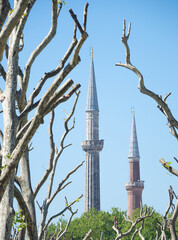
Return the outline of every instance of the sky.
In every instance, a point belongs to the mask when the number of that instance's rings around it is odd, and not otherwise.
[[[73,145],[66,149],[59,160],[55,180],[54,190],[67,173],[85,159],[85,154],[81,147],[81,142],[86,139],[86,115],[85,110],[91,57],[89,51],[93,48],[95,75],[100,113],[100,139],[104,139],[104,146],[100,154],[100,177],[101,199],[101,210],[110,211],[112,207],[117,207],[122,210],[127,210],[128,200],[125,185],[129,178],[129,169],[128,156],[132,119],[132,109],[134,105],[140,157],[140,168],[141,180],[145,180],[145,186],[143,192],[143,204],[154,207],[159,213],[164,213],[167,207],[169,199],[168,194],[168,189],[171,184],[177,193],[178,188],[177,179],[166,172],[159,162],[162,157],[167,161],[171,161],[173,166],[177,167],[172,157],[177,157],[177,140],[170,134],[165,118],[153,100],[138,91],[138,80],[135,74],[128,70],[115,66],[115,62],[125,62],[125,50],[121,41],[123,20],[126,19],[126,27],[131,21],[131,32],[129,40],[131,55],[131,61],[143,74],[146,87],[164,97],[168,92],[172,93],[167,102],[175,118],[178,118],[178,111],[176,102],[178,102],[177,74],[178,36],[178,17],[177,13],[178,5],[177,0],[147,0],[89,1],[87,24],[87,31],[89,35],[80,52],[81,62],[67,77],[73,79],[75,83],[81,83],[81,92],[75,114],[76,125],[74,129],[67,137],[65,143]],[[81,23],[83,16],[84,0],[76,1],[68,0],[61,11],[56,37],[37,59],[32,69],[30,86],[28,94],[37,84],[43,74],[55,68],[71,42],[73,30],[73,21],[68,11],[71,7]],[[49,31],[51,18],[50,1],[38,0],[32,11],[24,33],[25,48],[19,59],[22,70],[31,52],[36,47]],[[45,122],[40,128],[32,140],[33,149],[30,153],[31,161],[32,184],[34,188],[48,165],[49,152],[48,129],[49,117],[45,117]],[[70,179],[73,183],[59,194],[49,209],[49,217],[58,212],[65,206],[64,196],[67,196],[69,203],[77,198],[80,194],[84,194],[84,173],[85,169],[83,165]],[[64,131],[63,127],[65,112],[69,113],[74,100],[74,96],[70,101],[59,106],[55,112],[54,130],[56,145],[59,146],[60,139]],[[84,196],[72,209],[78,209],[78,217],[84,212]],[[41,204],[46,194],[46,184],[36,199]],[[40,212],[37,208],[38,221]],[[46,90],[50,83],[50,81],[45,86]],[[65,214],[65,219],[70,215]]]

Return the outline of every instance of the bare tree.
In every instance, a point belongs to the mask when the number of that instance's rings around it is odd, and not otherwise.
[[[130,34],[131,27],[131,23],[129,23],[128,31],[126,35],[126,30],[125,19],[123,22],[123,30],[122,41],[126,51],[125,63],[116,63],[116,66],[120,66],[128,69],[135,73],[137,76],[139,81],[139,85],[138,87],[141,93],[142,93],[150,97],[156,101],[158,105],[158,109],[164,114],[167,120],[167,124],[170,130],[170,132],[178,141],[178,122],[174,117],[166,101],[168,97],[169,97],[171,93],[167,94],[163,99],[161,95],[156,94],[145,87],[143,76],[139,70],[134,66],[131,64],[130,57],[130,50],[128,45],[128,41]],[[170,201],[167,209],[163,218],[163,223],[159,223],[162,230],[162,234],[160,238],[158,239],[166,239],[165,230],[168,221],[169,225],[171,234],[171,239],[177,239],[175,229],[175,222],[178,216],[178,201],[176,196],[176,202],[174,210],[171,215],[170,219],[167,219],[167,215],[173,203],[173,196],[174,198],[172,187],[169,189]],[[169,162],[167,162],[163,159],[161,159],[160,162],[168,171],[176,176],[178,176],[178,171],[171,166]],[[178,163],[178,162],[177,158],[174,158],[177,163]]]
[[[134,221],[130,219],[126,218],[126,216],[124,216],[125,220],[131,223],[131,225],[128,231],[124,232],[122,232],[116,220],[114,222],[114,226],[113,224],[112,228],[116,233],[116,235],[115,240],[117,240],[123,238],[123,237],[131,235],[134,229],[136,228],[135,232],[133,233],[132,238],[132,240],[138,231],[139,233],[139,235],[143,237],[141,233],[142,227],[143,229],[144,219],[152,216],[154,212],[155,211],[151,211],[151,209],[146,207],[145,210],[146,211],[143,211],[143,207],[141,205],[140,216]],[[136,227],[138,223],[142,222],[141,223],[143,224],[141,226],[138,230]]]
[[[172,93],[167,94],[163,99],[162,96],[155,93],[151,91],[145,87],[143,75],[141,73],[138,69],[138,68],[131,64],[130,55],[130,51],[128,43],[128,41],[130,34],[131,27],[131,23],[129,23],[128,31],[126,35],[126,30],[125,19],[123,22],[123,30],[122,41],[126,51],[125,63],[117,63],[114,65],[119,66],[129,69],[137,75],[139,82],[138,88],[140,92],[150,97],[156,101],[160,110],[165,116],[167,120],[167,124],[170,130],[170,132],[178,141],[178,132],[177,134],[178,128],[178,122],[174,117],[166,101],[167,99],[171,94]],[[160,162],[167,170],[176,176],[178,176],[178,170],[176,170],[172,167],[163,159],[161,159]]]
[[[1,155],[2,161],[1,165],[0,186],[0,216],[1,220],[0,239],[10,239],[12,224],[14,216],[13,200],[14,194],[17,199],[19,206],[23,210],[27,224],[27,235],[26,239],[38,239],[36,219],[36,213],[34,201],[35,197],[41,186],[43,181],[47,179],[48,175],[52,170],[51,165],[43,179],[34,192],[31,185],[31,178],[29,164],[29,149],[28,145],[39,127],[44,122],[44,117],[56,108],[60,104],[66,101],[80,88],[80,84],[74,84],[73,80],[69,79],[63,82],[67,76],[76,66],[80,61],[79,52],[88,35],[86,31],[86,24],[88,3],[85,5],[82,26],[71,8],[69,11],[74,23],[74,28],[71,43],[63,57],[60,61],[58,66],[43,75],[38,84],[30,94],[28,99],[27,92],[31,78],[31,72],[33,64],[39,55],[48,45],[55,36],[58,22],[58,17],[63,6],[62,1],[52,0],[52,15],[51,26],[49,32],[38,46],[34,50],[28,58],[24,71],[21,69],[19,63],[20,53],[24,48],[23,33],[31,10],[34,6],[36,0],[14,0],[13,9],[7,0],[0,0],[0,60],[2,60],[3,56],[7,58],[7,66],[3,66],[3,61],[0,65],[0,74],[2,79],[4,79],[4,89],[0,89],[0,99],[2,106],[2,111],[4,128],[1,133],[2,143]],[[41,91],[44,87],[48,79],[54,77],[45,93],[40,97]],[[18,178],[16,175],[16,169],[19,164],[20,172]],[[77,40],[77,28],[80,34]],[[54,156],[54,150],[50,153]],[[31,118],[29,121],[29,112]],[[14,181],[16,185],[14,188]]]
[[[169,189],[168,188],[169,196],[169,201],[168,206],[163,216],[162,217],[162,222],[161,222],[157,219],[156,219],[161,230],[161,236],[157,235],[157,239],[160,240],[167,240],[166,231],[167,227],[169,227],[171,235],[171,240],[177,240],[177,238],[175,226],[176,221],[178,214],[178,202],[177,197],[171,185]],[[171,213],[171,215],[169,218],[168,214]],[[175,200],[175,205],[174,202],[174,198]]]
[[[156,240],[167,240],[166,230],[169,229],[170,231],[171,236],[171,240],[177,240],[175,225],[177,219],[178,213],[178,204],[177,197],[171,185],[168,191],[169,193],[169,201],[168,206],[163,216],[162,217],[162,221],[161,221],[156,218],[158,227],[159,228],[161,233],[160,236],[156,227],[155,225],[156,236]],[[121,239],[126,236],[131,236],[131,239],[134,239],[137,234],[139,235],[140,239],[144,240],[145,238],[143,234],[142,235],[142,231],[144,227],[144,223],[145,219],[150,217],[153,216],[154,218],[154,211],[146,207],[144,211],[142,205],[140,211],[140,216],[134,221],[125,217],[125,220],[131,223],[129,230],[125,232],[122,232],[120,227],[117,222],[115,218],[114,222],[113,229],[116,233],[117,234],[115,240],[120,239]],[[137,227],[138,223],[141,223],[140,227]],[[168,213],[171,213],[170,217],[169,217]],[[174,201],[175,199],[175,203],[174,205]]]

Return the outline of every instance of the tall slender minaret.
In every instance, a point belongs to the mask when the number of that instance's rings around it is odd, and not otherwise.
[[[95,208],[98,212],[100,209],[100,173],[99,152],[102,150],[104,141],[99,139],[99,110],[98,103],[96,86],[95,77],[93,57],[93,49],[91,49],[91,60],[89,80],[88,87],[88,91],[86,109],[86,140],[82,142],[82,149],[86,152],[85,171],[85,213],[91,208]]]
[[[140,205],[142,201],[142,191],[144,187],[144,182],[142,181],[140,181],[140,168],[139,164],[140,158],[138,146],[137,135],[136,130],[135,117],[135,113],[133,108],[133,119],[132,126],[130,143],[128,159],[129,159],[129,181],[130,182],[126,183],[126,189],[128,193],[128,217],[129,215],[131,219],[132,218],[133,210],[137,208],[140,208]]]

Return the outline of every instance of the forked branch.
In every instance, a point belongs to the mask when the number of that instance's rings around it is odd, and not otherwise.
[[[141,205],[140,216],[134,221],[130,219],[126,219],[128,218],[124,217],[126,221],[130,222],[131,224],[131,225],[128,231],[127,231],[123,233],[122,233],[120,228],[114,223],[113,227],[111,228],[116,232],[116,236],[115,240],[117,240],[129,235],[130,235],[133,230],[139,222],[143,222],[144,220],[145,219],[152,216],[154,212],[155,211],[151,211],[151,209],[146,207],[145,211],[143,211],[143,207]],[[135,232],[134,231],[134,236],[139,230],[140,232],[140,237],[141,235],[141,231],[143,227],[142,227],[139,229]]]
[[[72,202],[67,206],[60,212],[57,214],[52,216],[48,221],[43,230],[43,232],[46,230],[50,222],[55,218],[61,215],[75,203],[79,201],[83,196],[84,195],[80,195],[79,197]]]
[[[170,93],[166,95],[166,96],[163,100],[161,96],[151,91],[145,87],[144,80],[142,75],[138,68],[131,64],[130,57],[130,50],[128,44],[129,35],[130,35],[131,24],[129,24],[128,32],[126,36],[125,32],[126,30],[125,23],[125,19],[123,22],[123,32],[122,41],[125,48],[126,54],[126,62],[124,63],[117,63],[114,65],[119,66],[126,68],[130,70],[136,74],[139,80],[139,85],[138,87],[141,93],[147,95],[156,101],[160,109],[166,117],[168,122],[168,124],[167,124],[170,130],[171,134],[178,140],[178,136],[177,132],[178,128],[178,122],[174,117],[171,111],[166,102],[167,97],[171,94]]]

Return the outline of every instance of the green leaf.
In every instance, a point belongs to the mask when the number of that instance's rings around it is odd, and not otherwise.
[[[27,225],[25,221],[25,217],[22,213],[22,210],[18,211],[20,212],[15,212],[14,220],[13,221],[12,225],[16,227],[17,231],[21,231],[22,229],[27,227]]]
[[[169,165],[172,163],[170,162],[165,162]]]
[[[57,0],[57,3],[60,4],[61,3],[65,5],[67,2],[63,0]]]
[[[8,165],[3,165],[5,166],[0,167],[0,170],[2,170],[6,168],[7,166]]]
[[[11,155],[9,153],[5,156],[9,159],[10,159]]]
[[[11,15],[14,10],[13,8],[10,12]]]

